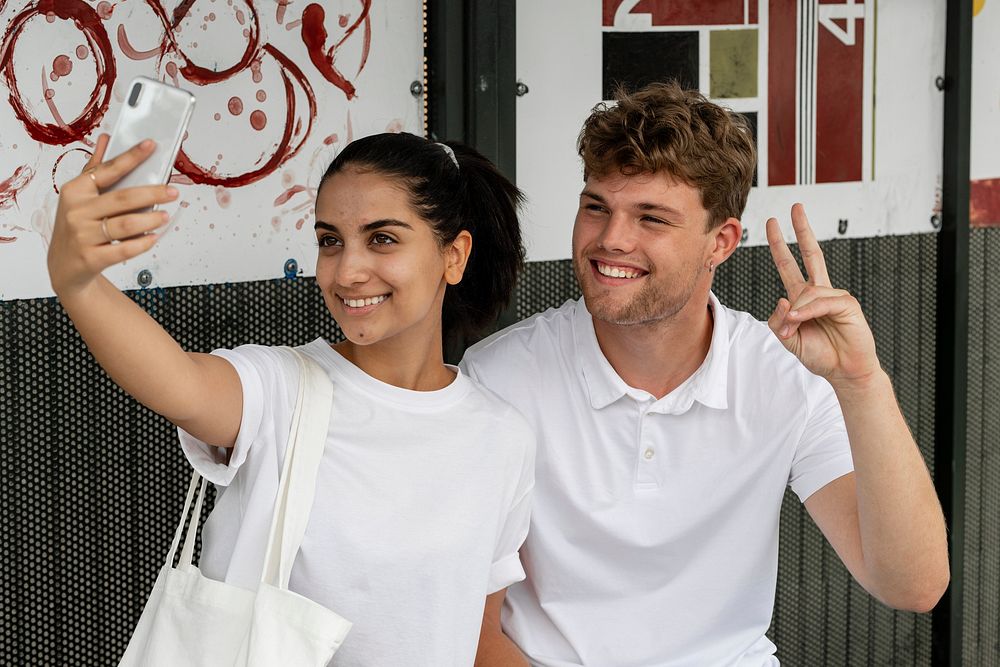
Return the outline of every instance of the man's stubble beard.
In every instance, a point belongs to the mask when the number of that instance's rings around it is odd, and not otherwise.
[[[654,274],[648,272],[646,282],[635,296],[616,310],[595,295],[588,295],[585,285],[591,286],[592,290],[601,288],[589,274],[590,261],[581,262],[574,254],[573,269],[578,285],[583,293],[588,311],[593,318],[616,326],[634,326],[653,325],[676,316],[688,302],[695,289],[698,275],[693,275],[684,292],[667,299],[665,294],[657,292],[655,284],[650,279]],[[604,287],[605,292],[611,291]]]

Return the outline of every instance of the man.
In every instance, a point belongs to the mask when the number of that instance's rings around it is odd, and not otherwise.
[[[675,84],[657,84],[593,110],[578,140],[586,178],[573,233],[573,266],[584,297],[515,325],[471,347],[462,363],[467,371],[527,416],[539,435],[533,519],[521,556],[529,579],[488,600],[477,664],[614,667],[677,665],[774,665],[775,646],[766,638],[775,597],[780,506],[789,484],[856,580],[886,605],[923,612],[935,606],[949,582],[945,524],[929,475],[896,403],[890,380],[879,364],[872,335],[856,299],[831,286],[822,254],[800,204],[792,208],[792,223],[808,276],[802,276],[774,218],[766,222],[770,250],[788,296],[779,300],[767,325],[721,305],[710,291],[714,270],[734,252],[743,233],[740,221],[752,181],[755,153],[750,132],[740,118]]]

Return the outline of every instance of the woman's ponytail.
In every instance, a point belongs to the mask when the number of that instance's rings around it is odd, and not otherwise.
[[[460,143],[448,142],[457,159],[460,182],[458,193],[460,216],[473,238],[472,250],[461,283],[447,287],[443,312],[443,328],[447,335],[473,336],[494,322],[510,301],[524,261],[524,249],[518,217],[524,194],[498,171],[494,164],[472,148]]]

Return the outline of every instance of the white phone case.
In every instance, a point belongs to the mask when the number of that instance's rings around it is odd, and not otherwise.
[[[187,127],[195,102],[194,95],[184,90],[146,77],[138,76],[129,83],[125,99],[111,135],[104,157],[105,162],[112,159],[147,138],[156,141],[155,150],[147,159],[116,183],[104,190],[117,190],[133,186],[165,184],[168,180]]]

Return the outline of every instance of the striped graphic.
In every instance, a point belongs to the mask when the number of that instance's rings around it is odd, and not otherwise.
[[[769,0],[768,121],[768,185],[779,185],[863,181],[865,124],[870,108],[865,81],[865,7],[861,0]]]

